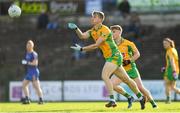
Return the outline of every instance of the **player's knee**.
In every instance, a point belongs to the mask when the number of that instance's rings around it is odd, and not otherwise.
[[[107,75],[102,74],[101,78],[103,79],[101,80],[105,80],[109,79],[107,76]]]
[[[176,90],[176,86],[172,86],[172,88],[171,86],[172,90],[176,91],[174,90]]]
[[[118,85],[112,82],[113,88],[115,91],[118,87]]]

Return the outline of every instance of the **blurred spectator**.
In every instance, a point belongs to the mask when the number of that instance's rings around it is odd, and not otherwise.
[[[38,29],[46,29],[47,25],[49,22],[49,17],[47,12],[43,11],[42,12],[39,16],[38,18],[37,25]]]
[[[118,6],[118,7],[123,17],[125,17],[129,14],[130,14],[131,7],[128,1],[129,0],[122,0],[121,4],[120,2]]]
[[[134,12],[130,14],[132,15],[131,16],[130,21],[131,23],[137,25],[135,26],[140,26],[141,23],[140,20],[138,13]]]
[[[117,5],[117,0],[102,0],[103,7],[103,11],[106,12],[114,13],[115,10],[116,12],[117,7],[113,7]]]
[[[55,22],[50,22],[49,24],[48,22],[47,29],[57,29],[58,28],[58,24]]]
[[[47,29],[57,29],[59,26],[57,20],[59,19],[59,15],[55,13],[51,13],[49,20],[49,22],[47,26]]]
[[[128,25],[126,27],[126,33],[127,31],[126,37],[129,37],[129,40],[133,41],[134,42],[135,42],[138,47],[141,46],[142,42],[141,28],[141,24],[139,16],[136,12],[132,13],[131,13]]]

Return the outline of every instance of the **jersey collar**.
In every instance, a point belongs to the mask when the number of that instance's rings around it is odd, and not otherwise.
[[[97,31],[102,28],[102,24],[99,24],[95,26],[94,25],[93,30]]]
[[[125,39],[124,39],[122,36],[120,40],[118,40],[117,45],[119,45],[123,43]]]

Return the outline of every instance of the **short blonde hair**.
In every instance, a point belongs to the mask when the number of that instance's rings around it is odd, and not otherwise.
[[[175,48],[175,44],[173,40],[169,38],[166,38],[163,40],[169,42],[171,47],[174,48]]]
[[[117,29],[115,30],[120,30],[122,33],[122,27],[119,25],[112,25],[114,26],[110,26],[111,31],[112,30]]]
[[[98,15],[99,18],[103,20],[101,21],[104,21],[105,17],[104,13],[100,11],[93,11],[92,14],[92,16],[97,15]]]

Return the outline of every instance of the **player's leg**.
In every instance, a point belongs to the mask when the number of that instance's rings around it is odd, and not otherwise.
[[[152,96],[151,97],[151,93],[146,89],[142,83],[141,77],[139,76],[137,77],[134,79],[133,79],[136,83],[138,87],[138,88],[143,94],[143,95],[147,97],[151,104],[153,108],[157,108],[157,106]]]
[[[129,94],[120,86],[118,85],[123,82],[117,77],[116,76],[112,76],[111,80],[113,85],[113,89],[118,93],[124,96],[128,99],[128,108],[131,108],[132,107],[132,103],[134,100],[134,98]]]
[[[115,69],[117,70],[113,73],[119,78],[130,87],[130,88],[136,95],[139,99],[141,104],[141,109],[144,109],[145,107],[145,103],[146,99],[145,98],[141,93],[138,88],[135,82],[130,78],[129,77],[126,72],[122,66],[121,66],[117,69]]]
[[[180,89],[176,87],[176,81],[172,81],[171,85],[171,89],[175,91],[175,93],[180,94]]]
[[[29,94],[29,90],[28,85],[30,81],[25,79],[24,79],[22,83],[22,87],[25,97],[23,100],[23,104],[30,104]]]
[[[118,85],[123,82],[118,78],[115,76],[114,75],[111,79],[113,85],[113,89],[118,93],[128,98],[128,97],[132,96],[130,95],[120,86]]]
[[[33,76],[33,82],[32,80],[33,86],[34,87],[39,98],[39,102],[37,103],[42,104],[43,104],[43,98],[42,100],[43,97],[42,90],[40,86],[40,82],[37,76]]]
[[[171,93],[170,95],[171,91],[171,87],[170,82],[166,76],[164,77],[165,85],[165,91],[166,95],[167,99],[166,97],[166,101],[167,105],[169,103],[171,103]]]
[[[118,67],[117,65],[110,62],[106,62],[103,68],[102,73],[102,78],[105,83],[105,85],[108,91],[110,99],[109,103],[104,106],[108,107],[116,107],[116,105],[113,93],[113,85],[110,79],[110,77],[112,74]]]

